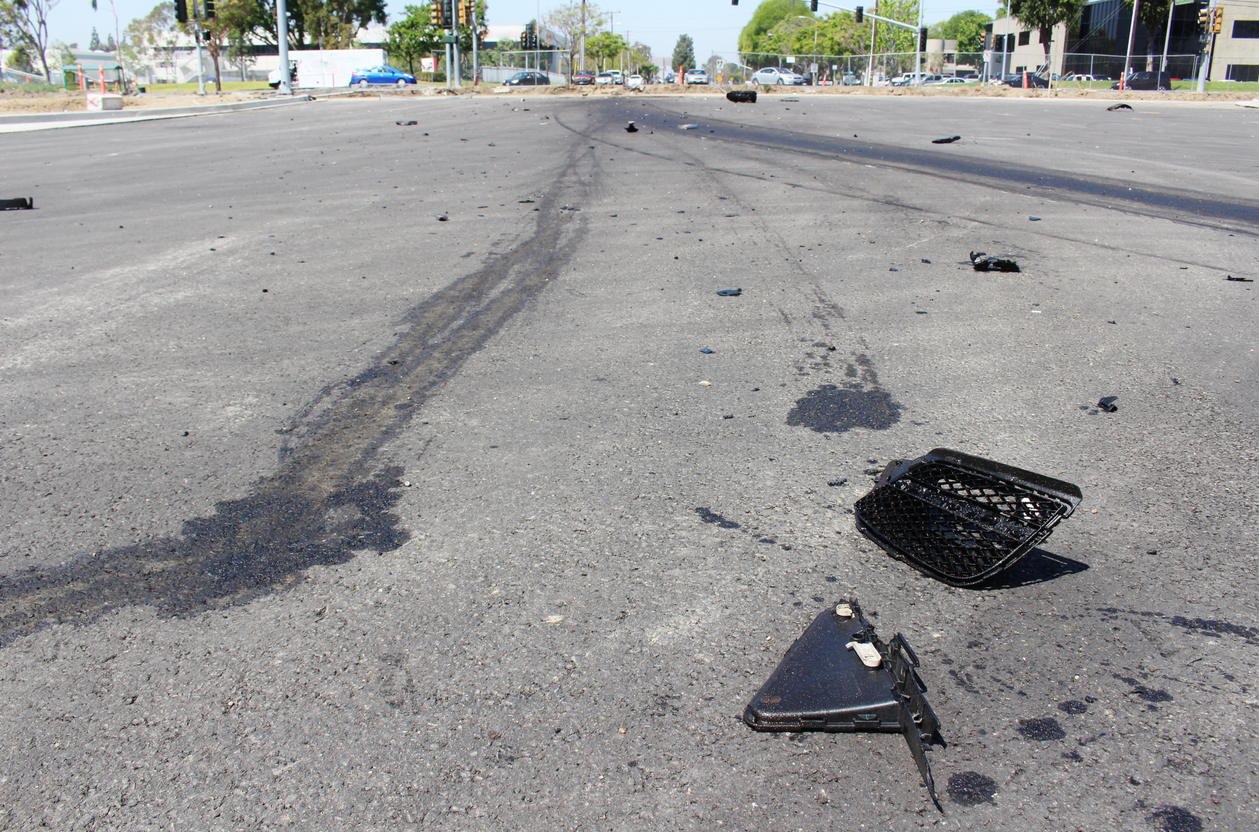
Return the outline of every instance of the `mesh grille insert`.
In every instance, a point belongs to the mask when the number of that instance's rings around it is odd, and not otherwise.
[[[950,584],[963,586],[980,583],[1008,568],[1049,535],[1054,525],[1072,512],[1083,496],[1074,485],[958,452],[939,448],[913,461],[891,463],[876,483],[876,488],[857,502],[854,508],[859,529],[895,557],[904,559],[926,574]]]

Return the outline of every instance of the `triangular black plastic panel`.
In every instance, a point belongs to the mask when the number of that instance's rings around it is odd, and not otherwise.
[[[824,610],[796,641],[744,711],[744,722],[757,731],[802,731],[903,733],[934,803],[939,806],[923,744],[939,741],[938,721],[922,694],[922,685],[913,669],[919,663],[900,633],[885,645],[865,618],[856,600]],[[852,642],[873,644],[882,659],[880,667],[866,667],[853,649],[846,647]]]

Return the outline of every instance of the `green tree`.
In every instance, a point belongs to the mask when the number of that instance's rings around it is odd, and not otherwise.
[[[685,68],[694,68],[696,64],[693,41],[689,35],[683,34],[679,37],[672,54],[672,66],[674,71],[679,73]],[[679,82],[683,79],[679,78]]]
[[[14,70],[31,74],[35,74],[36,70],[31,60],[28,48],[24,44],[11,49],[5,60],[5,65]]]
[[[979,52],[983,50],[983,42],[986,24],[992,20],[987,14],[971,10],[957,13],[947,20],[934,24],[931,28],[931,36],[944,39],[957,41],[957,52],[966,53]]]
[[[176,27],[173,2],[168,0],[154,7],[147,15],[132,20],[123,32],[122,51],[133,71],[158,64],[173,64],[173,52],[178,34]]]
[[[1010,0],[1009,6],[1011,14],[1026,26],[1039,31],[1039,41],[1048,49],[1052,28],[1059,23],[1071,24],[1077,20],[1086,0]]]
[[[548,12],[543,19],[544,24],[550,29],[564,36],[568,45],[570,73],[576,68],[576,58],[580,56],[582,37],[588,39],[601,31],[607,18],[597,5],[590,3],[573,2]]]
[[[414,75],[414,59],[428,55],[442,43],[443,31],[433,25],[431,19],[431,3],[418,7],[409,4],[404,10],[406,16],[389,27],[385,49],[391,61],[402,60],[406,62],[409,71]]]
[[[28,54],[38,56],[46,82],[52,82],[46,53],[49,45],[48,16],[60,0],[0,0],[0,39],[14,47],[25,47]]]
[[[101,51],[101,44],[98,33],[95,27],[93,27],[89,42],[89,51]]]
[[[744,55],[757,52],[776,52],[771,45],[774,38],[771,32],[781,21],[798,16],[812,17],[808,4],[801,0],[764,0],[754,11],[752,16],[740,34],[738,44],[740,52]]]
[[[1170,0],[1141,0],[1138,10],[1138,19],[1148,32],[1147,43],[1150,52],[1147,56],[1147,64],[1146,69],[1152,71],[1153,67],[1153,52],[1157,44],[1164,43],[1164,35],[1168,21]],[[1132,4],[1132,0],[1124,0],[1124,6],[1128,11],[1127,15],[1130,21]]]
[[[372,23],[385,24],[388,19],[384,0],[288,0],[286,4],[289,48],[300,49],[322,44],[323,48],[347,48],[353,45],[353,40],[358,30]],[[229,30],[252,34],[267,44],[278,45],[275,8],[275,0],[239,0],[241,7]]]
[[[587,54],[595,60],[598,71],[603,71],[629,46],[623,37],[605,31],[587,39]]]

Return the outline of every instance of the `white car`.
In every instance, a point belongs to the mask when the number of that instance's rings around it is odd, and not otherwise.
[[[751,78],[751,83],[762,85],[805,85],[805,77],[783,68],[764,68],[755,72]]]
[[[949,76],[933,80],[927,81],[922,85],[927,86],[947,86],[966,85],[971,82],[962,78]]]
[[[706,71],[698,69],[693,69],[686,72],[684,78],[685,85],[706,85],[710,83],[708,75]]]
[[[625,84],[626,89],[643,89],[645,85],[645,81],[641,75],[633,74],[626,79]]]
[[[599,73],[595,78],[593,82],[597,85],[618,85],[623,83],[621,73],[616,71]]]

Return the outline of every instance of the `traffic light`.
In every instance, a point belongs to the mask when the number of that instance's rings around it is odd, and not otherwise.
[[[1200,26],[1204,28],[1209,28],[1210,25],[1213,18],[1213,10],[1206,8],[1202,8],[1199,12],[1198,18]]]
[[[1223,8],[1218,6],[1212,9],[1213,15],[1211,29],[1211,33],[1219,33],[1222,31],[1223,19]]]
[[[864,8],[861,6],[857,6],[855,9],[855,22],[858,24],[862,23],[864,19]]]
[[[925,52],[927,48],[928,29],[924,27],[919,28],[918,51]]]
[[[187,23],[189,19],[188,14],[187,4],[186,0],[175,0],[175,12],[176,20],[180,23]]]
[[[818,0],[811,0],[810,7],[811,11],[815,13],[818,11]]]
[[[458,25],[463,26],[468,25],[470,16],[469,11],[469,5],[467,0],[454,0],[457,4],[457,11]]]
[[[453,26],[451,6],[452,0],[431,0],[430,11],[432,25],[438,28],[450,30]]]
[[[215,18],[215,0],[204,0],[204,19],[209,20]]]

